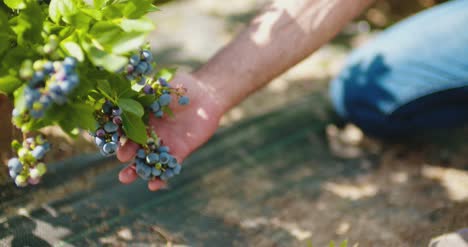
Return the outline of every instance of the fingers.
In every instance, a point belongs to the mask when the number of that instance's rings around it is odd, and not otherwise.
[[[138,177],[138,176],[135,170],[135,165],[133,164],[131,165],[130,165],[121,170],[119,174],[119,181],[124,184],[129,184],[135,181]]]
[[[159,179],[155,179],[148,182],[148,189],[151,191],[156,191],[166,187],[166,182],[163,181]]]
[[[117,153],[117,158],[122,162],[127,162],[131,161],[134,157],[139,146],[135,143],[134,142],[129,140],[124,145],[120,147]]]

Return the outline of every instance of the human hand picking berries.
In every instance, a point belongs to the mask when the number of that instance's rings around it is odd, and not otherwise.
[[[174,113],[174,117],[170,117],[165,115],[160,118],[156,114],[151,114],[149,123],[154,129],[158,136],[162,141],[164,146],[169,147],[171,153],[177,160],[180,163],[192,152],[208,140],[213,135],[217,128],[222,113],[218,98],[213,90],[205,85],[191,74],[186,74],[180,73],[171,81],[172,87],[182,87],[187,89],[187,95],[190,99],[190,104],[186,105],[185,98],[178,98],[172,97],[169,105]],[[117,155],[118,159],[123,162],[130,162],[137,156],[137,152],[141,146],[129,140],[119,148]],[[137,170],[137,164],[133,162],[119,173],[119,179],[122,183],[127,184],[134,182],[138,177]],[[148,188],[153,191],[159,190],[165,186],[166,182],[158,178],[148,181]]]

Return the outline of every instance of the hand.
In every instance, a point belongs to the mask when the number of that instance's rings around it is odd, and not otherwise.
[[[159,137],[163,140],[164,144],[170,147],[171,153],[180,163],[192,152],[208,140],[215,132],[218,126],[222,112],[216,92],[211,88],[206,85],[190,74],[179,74],[169,83],[173,86],[181,85],[188,90],[186,95],[190,98],[190,104],[185,106],[180,106],[177,102],[177,98],[173,97],[172,101],[170,106],[174,113],[175,117],[164,116],[161,120],[151,115],[150,124],[155,130]],[[130,162],[134,157],[139,145],[128,140],[119,150],[117,154],[118,159],[122,162]],[[138,177],[132,164],[123,169],[119,174],[119,179],[122,183],[127,184],[134,182]],[[148,181],[148,188],[152,191],[159,190],[165,186],[165,182],[159,179]]]

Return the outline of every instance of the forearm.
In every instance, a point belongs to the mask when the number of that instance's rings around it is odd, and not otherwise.
[[[332,38],[351,20],[362,12],[374,0],[279,0],[266,7],[263,13],[254,19],[248,28],[241,33],[236,39],[220,51],[206,64],[193,74],[218,96],[222,111],[226,111],[241,101],[250,94],[290,68],[302,60]]]

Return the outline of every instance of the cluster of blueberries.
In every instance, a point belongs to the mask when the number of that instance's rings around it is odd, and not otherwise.
[[[90,133],[94,138],[95,143],[100,149],[101,153],[105,156],[110,156],[116,153],[122,132],[122,116],[121,118],[122,110],[118,107],[114,106],[111,102],[107,101],[103,104],[102,110],[96,112],[96,118],[99,125],[97,129],[94,133]]]
[[[28,84],[25,88],[24,93],[26,108],[30,116],[37,119],[43,117],[47,109],[54,103],[61,105],[66,103],[67,99],[67,95],[71,93],[79,84],[79,78],[76,71],[77,61],[74,57],[68,57],[61,61],[56,61],[54,62],[41,60],[34,62],[33,67],[34,72],[33,72]],[[13,117],[18,117],[23,113],[14,108],[13,113]]]
[[[159,140],[157,144],[153,138],[149,138],[147,142],[147,148],[141,148],[137,150],[135,161],[135,168],[136,172],[141,178],[145,180],[149,180],[155,178],[159,178],[165,181],[181,172],[182,166],[178,163],[176,158],[169,154],[169,147],[160,145]]]
[[[150,50],[142,50],[139,54],[135,54],[130,57],[129,62],[126,69],[126,75],[127,79],[131,81],[136,80],[139,85],[145,85],[147,80],[146,76],[150,74],[153,70],[152,66],[151,64],[153,60],[153,56]]]
[[[159,78],[158,80],[159,86],[162,87],[161,93],[162,91],[162,93],[160,97],[150,105],[150,109],[156,117],[160,118],[163,117],[164,113],[163,107],[165,107],[169,105],[172,99],[171,92],[173,90],[168,83],[164,78]],[[181,105],[188,105],[190,101],[188,97],[184,95],[180,95],[178,99],[178,103]],[[149,85],[145,85],[144,90],[145,94],[153,94],[155,93],[153,87]]]
[[[36,138],[27,138],[21,145],[17,140],[13,141],[12,145],[17,153],[18,157],[11,158],[8,162],[9,174],[14,179],[15,183],[18,187],[24,187],[28,185],[28,184],[35,185],[39,183],[41,178],[45,173],[47,169],[45,163],[44,165],[43,160],[47,152],[50,151],[50,143],[45,140],[43,136],[36,136]]]

